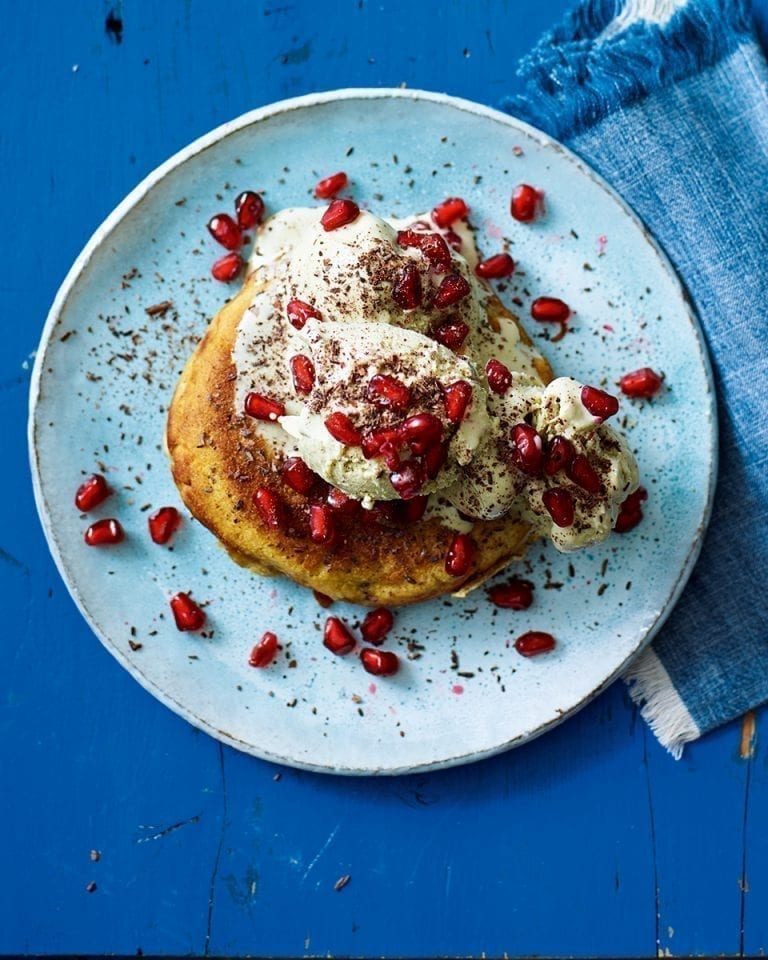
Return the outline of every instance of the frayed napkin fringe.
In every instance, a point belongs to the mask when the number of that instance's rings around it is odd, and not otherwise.
[[[600,39],[624,6],[622,0],[585,0],[559,25],[545,35],[529,55],[521,61],[517,74],[525,81],[524,94],[503,100],[502,109],[532,123],[559,139],[569,139],[600,120],[609,112],[638,101],[652,91],[675,82],[715,64],[731,53],[741,42],[754,36],[749,0],[691,0],[663,25],[641,21],[635,22],[606,39]]]
[[[622,679],[627,683],[630,697],[640,708],[641,715],[662,745],[678,760],[682,757],[684,745],[699,738],[701,732],[673,685],[665,667],[650,647],[633,663]]]

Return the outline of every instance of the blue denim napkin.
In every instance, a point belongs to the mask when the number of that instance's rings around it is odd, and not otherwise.
[[[520,66],[526,94],[507,100],[503,107],[569,145],[608,180],[636,211],[662,244],[692,296],[711,351],[719,402],[720,464],[713,514],[701,557],[679,602],[652,645],[625,674],[632,695],[661,742],[678,758],[686,742],[768,700],[768,313],[768,68],[754,36],[748,4],[739,0],[585,0],[557,27],[545,36]]]

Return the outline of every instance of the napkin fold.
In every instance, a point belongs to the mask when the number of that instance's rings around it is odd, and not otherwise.
[[[654,641],[625,674],[630,693],[661,743],[679,758],[685,743],[768,700],[768,283],[768,67],[755,38],[749,4],[742,0],[585,0],[543,38],[519,67],[525,94],[505,100],[503,107],[565,143],[605,177],[636,211],[666,251],[691,295],[709,346],[718,397],[720,444],[718,482],[711,521],[699,560],[678,603]]]

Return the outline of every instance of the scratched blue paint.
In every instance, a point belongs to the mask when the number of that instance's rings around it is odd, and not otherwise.
[[[264,8],[242,3],[123,4],[126,29],[118,47],[102,29],[106,4],[78,4],[17,7],[0,34],[4,102],[0,149],[6,224],[22,225],[3,233],[0,292],[5,340],[0,356],[0,395],[4,420],[0,535],[4,654],[0,674],[0,854],[5,880],[0,901],[1,952],[198,953],[412,955],[449,954],[611,956],[654,955],[658,945],[676,954],[768,950],[768,769],[760,746],[751,767],[738,757],[739,729],[735,723],[692,748],[680,765],[671,762],[642,727],[620,689],[614,687],[565,726],[514,753],[464,769],[385,782],[339,780],[275,768],[218,746],[146,695],[89,634],[60,583],[38,530],[27,475],[24,429],[28,372],[21,366],[35,346],[46,310],[68,266],[96,225],[144,174],[203,131],[256,105],[330,86],[399,84],[438,89],[492,103],[511,88],[510,65],[564,8],[564,0],[543,0],[521,13],[521,4],[450,2],[433,9],[403,2],[328,4],[321,23],[313,3],[278,0]],[[312,53],[303,64],[282,64],[279,58],[310,40]],[[199,820],[148,840],[172,825],[198,816]],[[349,873],[349,886],[334,893],[336,879]],[[749,892],[739,889],[745,857]],[[768,17],[768,1],[758,0],[763,23]]]

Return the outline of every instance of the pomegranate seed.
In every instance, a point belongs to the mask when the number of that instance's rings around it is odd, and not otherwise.
[[[316,185],[314,189],[314,194],[317,199],[329,199],[333,197],[347,186],[348,178],[346,172],[339,172],[320,180]]]
[[[438,308],[441,309],[454,305],[469,295],[471,288],[465,277],[455,273],[450,273],[443,278],[440,285],[433,298],[433,305]]]
[[[151,538],[154,543],[162,545],[167,543],[178,528],[181,522],[181,516],[176,508],[169,506],[161,508],[148,518],[148,525]]]
[[[556,436],[550,443],[544,459],[544,470],[547,475],[553,476],[562,469],[567,469],[573,461],[575,453],[572,443],[564,437]]]
[[[259,487],[256,492],[253,499],[266,526],[272,529],[279,530],[284,529],[286,525],[286,517],[285,506],[279,496],[273,491],[265,487]]]
[[[610,394],[595,387],[586,385],[582,388],[581,395],[581,402],[588,411],[593,416],[600,422],[601,422],[617,413],[619,409],[619,403],[618,399]]]
[[[206,614],[196,602],[192,600],[188,594],[183,592],[175,595],[171,598],[170,605],[177,628],[181,631],[195,631],[201,629],[206,620]]]
[[[408,460],[400,466],[399,470],[390,474],[390,482],[402,500],[409,500],[417,496],[427,479],[426,471],[422,463],[416,460]]]
[[[431,215],[434,222],[438,227],[443,228],[448,227],[458,220],[466,217],[469,212],[469,208],[463,199],[459,198],[450,198],[445,200],[434,208]]]
[[[434,270],[439,273],[444,273],[451,267],[451,255],[450,250],[444,238],[437,233],[418,233],[412,229],[398,232],[397,241],[400,246],[418,248],[422,254],[427,259]]]
[[[491,391],[499,395],[504,395],[512,384],[512,376],[510,370],[502,362],[494,357],[487,362],[485,370],[489,387]]]
[[[554,638],[551,634],[540,631],[528,631],[516,639],[514,646],[518,653],[526,657],[532,657],[549,652],[555,648],[556,642]]]
[[[647,492],[644,487],[639,487],[635,492],[629,495],[621,505],[617,519],[614,526],[614,530],[618,533],[626,533],[638,525],[643,518],[642,504],[647,498]]]
[[[354,637],[347,626],[338,618],[334,617],[329,617],[325,623],[323,642],[324,646],[336,655],[346,655],[354,649],[356,642]]]
[[[497,606],[518,611],[528,609],[533,601],[533,588],[531,582],[515,578],[505,584],[501,584],[491,587],[488,592],[489,599]]]
[[[372,648],[366,648],[361,651],[360,658],[364,669],[370,674],[377,676],[392,676],[398,672],[400,663],[396,654],[390,651],[384,651]]]
[[[444,235],[446,241],[451,248],[456,251],[460,251],[463,244],[461,237],[453,230],[447,230]]]
[[[600,493],[602,484],[599,476],[586,457],[582,455],[577,455],[566,469],[567,476],[575,483],[590,493],[596,495]]]
[[[360,511],[361,507],[359,501],[351,497],[338,488],[331,487],[326,498],[326,502],[334,511],[339,513],[344,516],[355,517]]]
[[[84,537],[85,543],[90,546],[96,546],[111,545],[119,543],[124,540],[124,531],[118,520],[111,518],[106,518],[97,521],[90,526],[85,532]]]
[[[225,213],[220,213],[211,218],[207,225],[207,228],[212,236],[216,241],[227,249],[235,251],[240,249],[243,241],[241,229],[231,216]]]
[[[311,492],[319,477],[300,457],[292,457],[285,460],[281,467],[281,476],[284,483],[296,492],[307,495]]]
[[[78,488],[76,492],[74,501],[77,508],[82,512],[88,512],[97,506],[110,496],[112,492],[107,483],[106,479],[101,474],[93,474],[86,479]]]
[[[515,269],[515,263],[512,257],[507,253],[500,253],[490,257],[476,265],[475,269],[475,273],[479,276],[485,279],[495,279],[504,278],[512,275]]]
[[[555,524],[562,528],[570,527],[574,521],[574,504],[571,495],[567,490],[555,487],[545,491],[542,496],[543,503]]]
[[[444,402],[448,419],[453,423],[459,423],[463,421],[472,398],[472,386],[467,382],[462,380],[455,382],[444,388]]]
[[[550,297],[539,297],[532,302],[530,312],[533,319],[539,322],[548,322],[565,323],[569,318],[571,314],[571,310],[567,303],[558,298]]]
[[[394,621],[394,617],[390,610],[382,607],[369,612],[364,619],[361,625],[360,629],[363,639],[368,643],[375,645],[381,644],[385,636],[392,628]]]
[[[392,286],[392,296],[395,303],[403,310],[412,310],[418,308],[422,302],[422,287],[420,275],[414,263],[407,263],[398,274]]]
[[[453,537],[445,558],[445,569],[448,574],[454,577],[460,577],[466,575],[471,568],[474,560],[476,549],[475,543],[468,534],[456,533]]]
[[[662,386],[662,379],[652,368],[645,367],[626,374],[622,376],[619,382],[620,389],[626,396],[638,398],[649,398],[658,393]]]
[[[335,199],[330,204],[324,213],[321,219],[321,223],[325,231],[332,231],[348,224],[356,220],[360,212],[358,205],[354,201],[347,199]]]
[[[532,476],[538,475],[541,470],[543,455],[542,439],[534,428],[522,422],[512,428],[512,459],[514,464],[525,473]]]
[[[322,607],[326,609],[330,607],[334,602],[332,598],[316,590],[313,590],[313,595],[318,604]]]
[[[408,418],[402,424],[399,431],[400,435],[415,455],[422,455],[431,447],[440,441],[443,429],[441,421],[431,413],[421,413]]]
[[[313,542],[320,544],[330,544],[334,538],[335,532],[335,526],[332,508],[327,504],[313,504],[310,508],[310,535]]]
[[[298,299],[294,299],[287,304],[286,311],[289,321],[295,329],[301,330],[310,318],[322,320],[322,314],[312,306]]]
[[[340,412],[329,415],[324,421],[325,427],[334,439],[343,444],[350,446],[360,446],[362,441],[362,436],[360,432],[354,425],[349,416]]]
[[[278,646],[278,637],[273,633],[267,630],[251,651],[249,658],[249,665],[253,667],[262,668],[269,666],[273,661],[277,652]]]
[[[401,438],[398,430],[390,429],[385,429],[365,434],[362,438],[361,444],[363,455],[367,460],[377,456],[386,456],[388,465],[391,458],[396,457]],[[396,469],[398,465],[389,468]]]
[[[414,523],[419,521],[424,517],[428,502],[428,496],[416,496],[403,503],[403,520],[407,523]],[[427,475],[431,478],[429,471]]]
[[[244,408],[247,415],[260,420],[269,420],[274,421],[279,417],[285,415],[285,408],[282,403],[254,392],[250,392],[246,397]]]
[[[533,222],[542,212],[543,193],[535,188],[527,184],[520,184],[514,189],[511,200],[510,210],[512,217],[520,222]]]
[[[244,266],[244,261],[241,255],[235,251],[227,254],[215,261],[211,268],[211,273],[214,278],[221,282],[230,282],[239,276]]]
[[[265,210],[265,206],[262,197],[257,193],[253,191],[244,191],[238,195],[235,201],[235,207],[238,225],[244,230],[250,229],[262,223]]]
[[[310,358],[305,355],[296,355],[290,358],[290,364],[294,386],[297,393],[305,395],[311,393],[315,380],[315,368]]]
[[[434,479],[447,461],[448,455],[448,442],[436,444],[428,448],[424,455],[424,463],[428,479]]]
[[[406,409],[411,401],[411,392],[409,387],[393,376],[382,374],[376,374],[369,382],[367,389],[367,399],[379,406],[395,409]]]
[[[399,509],[402,502],[388,501],[377,501],[371,509],[362,510],[362,522],[369,526],[382,526],[391,525],[399,522]]]
[[[445,322],[440,325],[433,331],[432,335],[437,342],[450,349],[456,351],[461,347],[469,333],[469,326],[462,321],[454,318]]]

